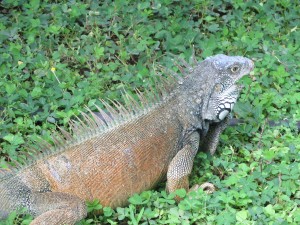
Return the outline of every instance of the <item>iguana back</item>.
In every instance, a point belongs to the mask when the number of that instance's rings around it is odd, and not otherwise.
[[[70,137],[69,133],[61,131],[66,138],[52,137],[57,146],[54,150],[15,172],[3,176],[0,185],[0,215],[5,215],[12,210],[19,207],[27,207],[30,213],[37,217],[31,224],[71,224],[86,216],[84,200],[99,199],[102,205],[115,207],[126,204],[128,197],[135,193],[153,188],[160,181],[167,178],[167,190],[171,192],[179,188],[188,188],[188,176],[191,171],[194,157],[197,152],[200,141],[200,137],[209,141],[204,142],[208,151],[214,152],[220,133],[224,128],[224,119],[231,110],[238,96],[238,88],[234,83],[253,69],[253,62],[247,58],[218,55],[206,60],[192,68],[188,68],[188,73],[173,90],[155,101],[147,101],[140,95],[140,99],[144,106],[130,99],[130,112],[119,104],[115,104],[118,112],[109,108],[111,116],[106,115],[100,108],[102,120],[93,113],[89,116],[83,113],[82,120],[77,123],[72,122],[74,137]]]

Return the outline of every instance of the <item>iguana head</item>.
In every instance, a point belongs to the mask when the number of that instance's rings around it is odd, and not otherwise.
[[[239,56],[228,56],[220,54],[215,56],[210,57],[203,61],[204,68],[206,68],[208,73],[213,76],[208,79],[211,85],[209,89],[209,93],[207,107],[203,107],[203,115],[204,119],[216,122],[223,120],[231,111],[238,97],[241,87],[237,85],[237,81],[245,75],[250,73],[253,69],[254,65],[253,61],[247,58]]]

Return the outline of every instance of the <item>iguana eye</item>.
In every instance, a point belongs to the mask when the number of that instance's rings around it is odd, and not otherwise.
[[[235,65],[231,67],[231,72],[236,73],[239,69],[240,68],[236,65]]]

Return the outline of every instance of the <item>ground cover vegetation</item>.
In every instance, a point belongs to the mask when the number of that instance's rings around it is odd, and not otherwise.
[[[202,0],[184,1],[174,0],[132,1],[128,0],[78,1],[3,0],[0,4],[0,166],[5,169],[9,164],[23,163],[27,156],[24,145],[39,136],[50,141],[51,130],[55,130],[57,125],[66,127],[69,120],[87,105],[93,109],[95,103],[101,105],[99,98],[120,99],[123,88],[133,93],[136,87],[142,91],[149,88],[160,64],[178,72],[170,52],[189,61],[194,46],[198,60],[217,53],[246,56],[253,59],[256,67],[252,76],[243,78],[244,89],[234,111],[233,117],[243,120],[241,124],[226,129],[216,155],[211,157],[203,153],[198,153],[191,179],[192,184],[208,181],[216,185],[217,191],[209,195],[200,190],[187,195],[182,189],[176,192],[185,199],[176,205],[173,194],[166,194],[163,184],[155,190],[132,196],[128,207],[113,209],[101,206],[97,200],[88,203],[89,216],[78,224],[266,224],[300,224],[300,139],[296,124],[300,119],[300,67],[300,6],[296,0],[253,1],[233,0],[217,1]],[[32,218],[28,215],[18,216],[13,212],[3,224],[29,224]],[[268,121],[282,122],[271,128]],[[95,210],[102,208],[103,214],[95,215]]]

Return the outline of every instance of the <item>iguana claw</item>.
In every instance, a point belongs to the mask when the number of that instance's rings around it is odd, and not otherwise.
[[[195,185],[191,188],[190,188],[189,192],[198,190],[200,188],[204,190],[204,192],[208,193],[206,194],[210,194],[212,193],[216,190],[215,186],[212,183],[206,182],[200,185],[198,184]]]

